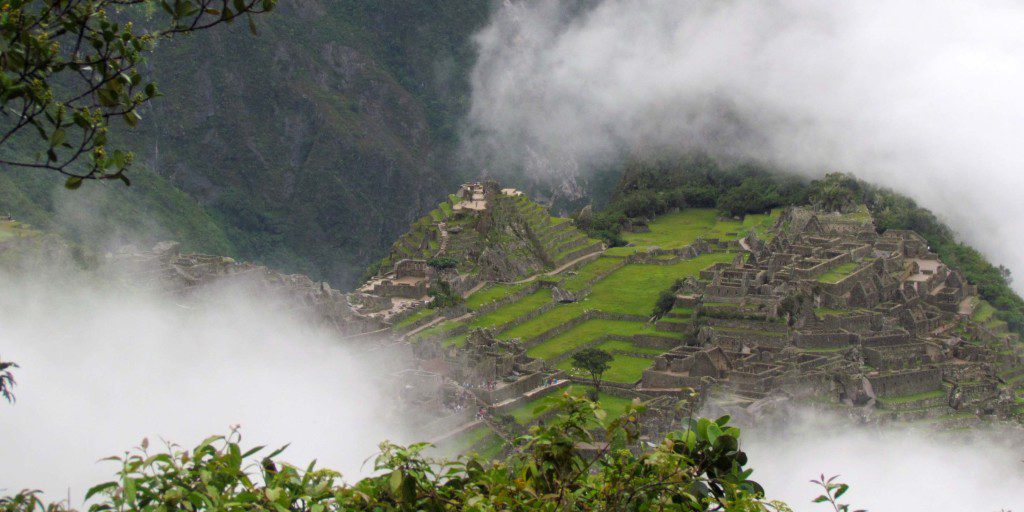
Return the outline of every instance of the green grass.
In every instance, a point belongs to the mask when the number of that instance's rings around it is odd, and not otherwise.
[[[645,358],[621,355],[616,355],[609,365],[610,367],[602,376],[602,381],[630,384],[636,382],[642,377],[643,371],[649,368],[652,364],[653,360],[649,358]],[[570,359],[560,363],[557,367],[562,370],[575,375],[589,377],[585,372],[580,372],[572,368],[572,361]]]
[[[971,319],[976,322],[984,324],[990,320],[996,311],[996,310],[989,302],[980,299],[972,314]]]
[[[453,212],[452,207],[448,202],[442,202],[439,206],[444,218],[447,218],[451,216]]]
[[[521,324],[500,334],[499,337],[503,339],[510,339],[514,338],[529,339],[535,336],[567,322],[583,314],[585,310],[581,303],[575,303],[571,304],[559,305],[553,309],[531,320]]]
[[[614,272],[593,286],[592,293],[583,301],[588,307],[608,312],[647,316],[651,314],[659,294],[670,287],[676,279],[699,275],[699,271],[715,263],[731,261],[733,254],[725,253],[713,253],[670,265],[628,265]]]
[[[821,317],[828,316],[842,316],[847,315],[851,313],[851,311],[847,310],[834,309],[830,308],[825,308],[814,308],[814,312],[817,316]]]
[[[437,313],[437,309],[431,309],[424,306],[419,310],[403,319],[394,326],[397,328],[405,328],[426,317]]]
[[[574,396],[584,396],[591,387],[579,384],[570,386],[564,391],[559,391],[528,401],[509,412],[518,424],[525,425],[533,421],[537,415],[532,411],[542,404],[549,404],[557,399],[563,392],[567,392]],[[598,401],[607,414],[605,421],[606,425],[622,414],[633,401],[629,398],[617,396],[602,391],[598,397]]]
[[[719,233],[725,232],[728,228],[737,229],[743,224],[735,221],[718,222],[718,212],[712,209],[688,209],[681,212],[661,216],[649,224],[650,231],[645,233],[623,233],[623,238],[636,246],[655,246],[667,249],[683,247],[693,242],[699,237],[711,238],[720,237]]]
[[[859,263],[845,263],[825,273],[818,277],[819,282],[832,284],[837,283],[855,271],[859,267]]]
[[[484,424],[476,427],[460,435],[457,440],[453,448],[456,453],[464,453],[466,452],[475,445],[493,433],[491,429],[488,425]]]
[[[469,309],[475,310],[486,304],[502,299],[518,292],[530,285],[528,283],[518,284],[511,284],[491,283],[469,296],[466,300],[466,304]]]
[[[508,412],[518,424],[525,425],[531,422],[539,414],[535,414],[534,411],[540,405],[548,403],[553,396],[550,394],[524,402]]]
[[[628,341],[620,340],[610,340],[600,345],[596,348],[610,352],[619,351],[647,354],[655,356],[662,354],[667,351],[662,349],[649,347],[644,347],[638,346]]]
[[[547,288],[542,288],[520,300],[501,307],[487,314],[481,315],[473,319],[469,324],[469,328],[488,327],[492,327],[501,325],[519,318],[551,301],[551,289]]]
[[[581,346],[594,341],[605,335],[614,335],[626,337],[641,333],[658,334],[651,325],[641,322],[596,319],[590,319],[565,332],[529,349],[526,354],[532,357],[548,360],[560,356]]]
[[[461,324],[453,320],[446,320],[448,321],[441,322],[418,333],[414,337],[415,340],[423,340],[434,336],[443,334],[456,328]]]
[[[772,235],[771,230],[782,211],[781,209],[775,209],[769,214],[749,214],[744,217],[743,224],[744,232],[747,233],[754,230],[761,239],[768,238]]]
[[[570,277],[564,282],[563,287],[566,291],[575,292],[584,289],[588,282],[600,275],[607,272],[615,266],[621,264],[621,260],[614,258],[610,258],[600,257],[588,263],[579,269],[576,274]]]
[[[632,399],[609,394],[605,392],[601,392],[598,397],[598,402],[607,413],[605,423],[608,424],[622,414],[632,402]],[[591,387],[577,384],[569,387],[567,392],[574,396],[584,396]]]

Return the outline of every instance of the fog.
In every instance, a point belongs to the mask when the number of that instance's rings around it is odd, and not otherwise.
[[[375,382],[365,360],[304,319],[286,312],[283,304],[267,296],[256,297],[244,288],[222,287],[208,289],[195,300],[184,301],[82,273],[36,271],[29,277],[0,274],[0,355],[21,365],[16,371],[16,404],[0,403],[0,489],[40,488],[56,500],[69,494],[77,506],[89,486],[108,480],[118,469],[114,463],[97,461],[105,456],[118,455],[148,437],[152,448],[163,438],[188,447],[212,434],[227,434],[232,425],[240,425],[245,446],[268,445],[272,449],[291,442],[282,459],[302,466],[314,459],[353,478],[365,473],[362,463],[383,439],[399,437],[400,431],[389,419],[386,392]]]
[[[971,431],[939,432],[923,430],[852,426],[849,421],[801,409],[793,412],[784,426],[746,428],[743,432],[744,449],[748,452],[754,472],[752,478],[762,484],[770,498],[783,500],[798,512],[831,510],[827,505],[814,505],[810,501],[821,493],[821,488],[809,482],[823,473],[827,477],[840,474],[838,481],[849,484],[851,489],[839,502],[851,504],[851,510],[867,509],[873,512],[991,512],[1024,510],[1024,449],[1020,432],[977,429]]]
[[[525,2],[506,1],[475,39],[481,55],[472,75],[472,102],[466,125],[466,155],[494,168],[515,167],[560,178],[583,173],[634,152],[703,150],[715,155],[757,159],[810,175],[843,170],[908,194],[944,218],[967,240],[1020,275],[1024,273],[1024,202],[1018,199],[1024,177],[1024,51],[1024,3],[1013,0],[958,2],[779,0],[764,2],[673,0],[541,0]],[[1024,278],[1014,284],[1021,291]]]

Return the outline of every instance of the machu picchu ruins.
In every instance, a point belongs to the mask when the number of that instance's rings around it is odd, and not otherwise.
[[[794,206],[732,220],[710,210],[690,209],[656,218],[648,227],[626,235],[628,246],[608,248],[583,240],[568,222],[551,217],[520,193],[492,186],[465,188],[398,242],[387,260],[393,271],[371,279],[359,294],[385,290],[379,309],[392,311],[378,317],[415,351],[418,370],[441,376],[443,394],[473,405],[435,411],[435,442],[462,450],[496,451],[504,440],[539,420],[530,411],[557,390],[583,393],[589,379],[572,368],[572,354],[591,347],[608,351],[614,358],[603,378],[602,402],[613,409],[638,397],[650,403],[648,429],[669,429],[681,402],[755,419],[776,403],[800,403],[835,410],[857,422],[926,424],[954,430],[985,420],[1018,422],[1024,419],[1024,345],[1004,325],[980,314],[988,306],[960,272],[947,267],[916,232],[901,230],[878,231],[868,210],[861,205],[839,213]],[[417,256],[423,290],[440,278],[429,270],[428,257],[452,256],[458,263],[448,277],[466,300],[455,307],[431,308],[428,293],[416,298],[380,286],[382,281],[402,279],[404,263]],[[480,224],[497,227],[524,252],[507,253],[509,260],[528,259],[519,265],[480,258],[488,249],[480,239]],[[472,244],[463,240],[440,251],[443,233],[458,211],[474,211],[458,233],[474,232]],[[659,315],[651,314],[656,298],[665,289],[674,294],[671,309]],[[456,208],[468,200],[474,208]]]
[[[984,421],[1024,422],[1024,346],[960,272],[943,263],[919,234],[904,230],[879,231],[865,206],[830,213],[809,207],[788,207],[730,219],[711,209],[691,208],[662,215],[624,235],[628,245],[610,248],[577,229],[570,219],[555,217],[520,191],[484,181],[465,185],[403,234],[364,284],[347,294],[299,275],[287,275],[229,258],[182,253],[176,243],[162,243],[146,251],[127,247],[105,259],[173,293],[184,295],[204,284],[235,281],[295,299],[294,305],[366,351],[390,349],[381,367],[404,411],[415,411],[418,428],[442,449],[496,455],[507,448],[507,441],[545,417],[532,411],[554,393],[588,393],[590,378],[573,367],[573,355],[584,349],[597,348],[612,355],[599,398],[612,413],[638,398],[649,405],[642,426],[652,435],[669,429],[680,420],[680,404],[725,412],[753,422],[779,404],[801,404],[836,411],[858,423],[907,423],[959,429]],[[668,309],[655,311],[655,302],[669,293]]]

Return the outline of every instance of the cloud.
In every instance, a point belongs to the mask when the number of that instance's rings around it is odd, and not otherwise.
[[[383,439],[403,436],[390,405],[387,387],[378,381],[377,366],[299,316],[288,312],[287,305],[263,294],[256,297],[243,287],[213,286],[186,300],[141,288],[142,276],[133,277],[134,286],[123,286],[120,279],[41,271],[28,276],[0,275],[0,350],[4,359],[19,362],[16,405],[0,404],[0,489],[40,488],[57,500],[69,493],[77,505],[89,486],[108,480],[118,470],[112,463],[96,461],[138,445],[144,436],[159,447],[161,438],[189,446],[212,434],[227,434],[231,425],[240,424],[245,446],[291,444],[283,459],[303,466],[313,459],[352,478],[366,473],[361,464]]]
[[[1020,509],[1024,502],[1024,452],[1020,432],[985,429],[951,432],[939,432],[909,428],[852,426],[849,421],[806,409],[792,410],[787,424],[743,429],[744,449],[748,451],[754,471],[752,478],[762,484],[771,498],[784,500],[798,512],[824,511],[828,506],[810,504],[822,489],[809,482],[823,473],[827,477],[840,474],[839,480],[852,488],[840,501],[851,505],[851,509],[865,509],[875,512],[995,512]]]
[[[839,169],[906,193],[947,220],[969,242],[1024,275],[1024,202],[1018,199],[1024,180],[1024,51],[1024,4],[1009,0],[928,3],[897,0],[882,3],[865,1],[779,0],[764,2],[671,0],[545,0],[518,2],[506,1],[476,38],[480,58],[472,73],[472,97],[465,136],[466,154],[494,168],[524,168],[532,174],[564,177],[605,165],[630,152],[703,150],[721,156],[754,158],[812,176]]]

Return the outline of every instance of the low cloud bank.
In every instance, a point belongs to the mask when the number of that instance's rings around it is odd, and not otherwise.
[[[465,137],[467,155],[489,168],[522,168],[533,174],[560,177],[582,174],[631,152],[703,150],[724,157],[753,158],[814,176],[827,171],[846,171],[906,193],[947,219],[972,244],[1024,275],[1024,202],[1018,199],[1024,186],[1024,94],[1024,4],[1010,0],[928,4],[903,0],[889,2],[801,0],[754,2],[698,0],[545,0],[522,2],[507,0],[476,38],[480,56],[472,75],[472,99]]]
[[[303,465],[314,459],[350,477],[359,477],[363,461],[374,453],[378,442],[402,434],[387,409],[389,398],[364,360],[322,331],[286,311],[286,304],[230,287],[214,288],[187,302],[83,275],[41,272],[29,278],[0,275],[0,355],[19,363],[16,405],[0,404],[0,490],[43,489],[51,499],[63,499],[69,492],[76,506],[89,486],[109,480],[118,469],[113,463],[96,461],[138,445],[144,435],[159,448],[161,438],[189,447],[212,434],[227,434],[231,425],[240,424],[245,446],[291,444],[282,459]]]
[[[917,511],[940,512],[996,512],[1022,509],[1024,505],[1024,449],[1019,431],[1007,432],[980,430],[961,432],[938,432],[910,429],[854,427],[850,422],[804,410],[795,410],[784,426],[744,428],[745,446],[755,470],[753,478],[763,484],[769,497],[787,502],[797,512],[823,511],[829,507],[810,503],[822,490],[809,481],[823,473],[827,476],[841,475],[838,480],[851,485],[851,490],[839,501],[851,504],[851,509],[866,509],[872,512],[904,512]]]

